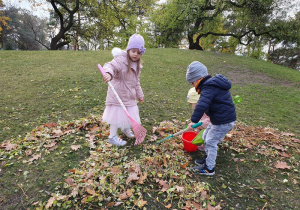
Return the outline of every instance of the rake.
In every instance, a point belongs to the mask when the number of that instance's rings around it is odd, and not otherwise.
[[[179,135],[183,133],[189,129],[187,128],[184,129],[174,134],[170,135],[165,138],[161,140],[157,141],[158,144],[165,141],[166,140]],[[192,128],[196,128],[202,125],[202,122],[199,122],[191,126]]]
[[[135,145],[137,145],[143,142],[147,132],[147,130],[133,119],[130,116],[125,106],[119,96],[115,89],[110,81],[107,82],[109,86],[112,90],[117,99],[124,111],[127,116],[130,120],[130,121],[136,140],[134,144]],[[103,76],[105,75],[105,71],[104,70],[100,64],[98,64],[98,67]]]

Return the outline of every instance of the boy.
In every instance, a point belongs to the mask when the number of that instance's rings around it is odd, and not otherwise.
[[[215,174],[215,167],[218,148],[218,144],[221,143],[227,133],[234,127],[236,119],[236,114],[234,105],[229,91],[231,87],[231,83],[225,76],[218,74],[215,76],[208,75],[207,69],[202,63],[195,61],[188,66],[186,76],[186,80],[193,85],[200,96],[191,118],[191,123],[189,124],[189,128],[200,120],[204,113],[210,117],[210,123],[203,134],[204,144],[206,156],[202,159],[195,159],[196,166],[192,170],[202,175],[209,175],[211,176]]]

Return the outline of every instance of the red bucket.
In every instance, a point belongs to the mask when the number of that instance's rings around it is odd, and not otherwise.
[[[191,141],[196,137],[198,133],[194,131],[188,131],[183,133],[181,139],[183,142],[184,150],[188,152],[193,152],[197,151],[197,145],[192,144]]]

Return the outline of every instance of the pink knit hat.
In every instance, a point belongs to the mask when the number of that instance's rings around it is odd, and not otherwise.
[[[129,39],[129,41],[126,49],[127,51],[131,49],[137,48],[142,55],[145,53],[146,49],[144,46],[144,39],[141,35],[137,34],[132,35]]]

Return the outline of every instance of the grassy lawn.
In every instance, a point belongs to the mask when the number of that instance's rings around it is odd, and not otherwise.
[[[220,206],[224,209],[299,209],[299,149],[300,89],[300,72],[255,59],[217,53],[171,49],[148,49],[143,58],[144,66],[141,78],[141,83],[145,96],[145,102],[139,105],[143,125],[148,131],[146,139],[142,146],[133,146],[133,140],[124,148],[111,147],[106,142],[108,128],[101,123],[100,117],[104,109],[107,86],[102,80],[97,64],[102,64],[113,59],[110,51],[93,52],[53,51],[0,51],[0,88],[0,209],[21,209],[47,207],[60,209],[75,208],[73,209],[109,207],[113,209],[136,208],[177,208],[202,206],[203,208]],[[183,128],[192,113],[192,109],[186,102],[186,94],[191,86],[185,80],[186,67],[195,59],[206,65],[211,76],[221,72],[232,81],[233,85],[231,92],[233,96],[240,95],[243,100],[236,106],[239,123],[232,138],[227,140],[220,148],[215,177],[200,177],[188,170],[193,164],[193,160],[203,155],[203,152],[187,153],[183,151],[180,138],[174,138],[160,145],[155,144],[156,140],[163,138],[158,132],[152,132],[154,126],[167,135]],[[140,180],[128,180],[128,175],[137,173]],[[287,163],[288,167],[274,167],[278,161]],[[244,130],[253,128],[250,133]],[[163,122],[167,120],[167,127]]]

